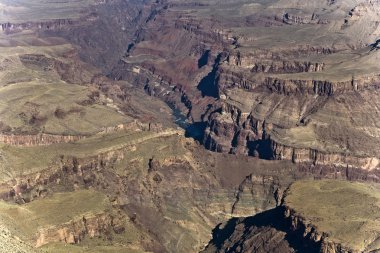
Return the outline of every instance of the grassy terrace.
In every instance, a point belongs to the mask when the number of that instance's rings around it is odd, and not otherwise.
[[[46,133],[70,135],[86,135],[95,133],[99,131],[104,127],[128,122],[129,118],[119,113],[113,108],[96,103],[89,105],[83,105],[90,94],[87,87],[77,85],[67,84],[63,82],[56,83],[26,82],[28,83],[15,84],[0,88],[0,117],[2,122],[13,129],[17,129],[21,131],[33,131],[33,129],[38,129]],[[33,116],[37,117],[42,121],[33,123],[30,120]]]
[[[288,194],[285,200],[285,204],[316,227],[318,232],[325,232],[329,234],[328,240],[340,243],[353,249],[360,251],[380,248],[380,241],[375,242],[380,235],[380,190],[379,186],[341,181],[324,180],[322,181],[298,181],[291,186]]]
[[[170,131],[158,133],[148,132],[143,131],[139,132],[130,131],[132,132],[121,132],[104,135],[98,135],[72,143],[55,144],[47,146],[23,147],[19,147],[0,144],[0,153],[2,156],[2,162],[0,166],[2,176],[1,179],[8,180],[18,175],[22,175],[25,173],[30,173],[42,170],[46,168],[61,155],[67,156],[84,157],[88,157],[133,145],[148,141],[154,141],[153,139],[160,137],[173,135],[176,131]]]

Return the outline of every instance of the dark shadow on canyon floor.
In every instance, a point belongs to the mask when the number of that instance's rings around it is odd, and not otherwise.
[[[212,71],[200,81],[197,87],[201,92],[203,97],[206,96],[217,98],[219,97],[219,92],[217,83],[218,81],[217,73],[218,69],[218,65],[220,61],[221,57],[219,54],[215,61]]]
[[[185,130],[185,137],[190,138],[192,138],[202,143],[203,139],[204,132],[207,126],[207,122],[199,122],[189,123],[186,116],[179,110],[169,105],[171,107],[174,119],[175,124],[181,128]]]

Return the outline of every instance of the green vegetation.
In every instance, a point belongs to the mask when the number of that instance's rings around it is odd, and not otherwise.
[[[316,227],[318,232],[323,232],[328,233],[328,240],[340,243],[355,250],[363,251],[371,243],[379,237],[380,225],[380,190],[379,186],[360,183],[332,180],[323,180],[321,181],[299,181],[294,183],[290,188],[285,200],[285,204],[295,211],[299,215]]]

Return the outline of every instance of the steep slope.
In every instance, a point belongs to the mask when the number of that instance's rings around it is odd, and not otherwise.
[[[378,212],[379,206],[378,185],[369,185],[361,183],[354,183],[341,181],[323,180],[321,181],[300,181],[293,183],[286,193],[282,205],[272,210],[264,212],[255,216],[242,219],[232,219],[222,227],[215,228],[213,239],[204,252],[321,252],[330,253],[353,252],[375,252],[379,250],[379,217]]]

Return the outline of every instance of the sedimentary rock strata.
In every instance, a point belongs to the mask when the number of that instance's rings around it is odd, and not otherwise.
[[[0,0],[0,219],[0,227],[7,231],[1,237],[9,251],[34,252],[84,251],[199,252],[334,252],[377,250],[377,212],[374,196],[369,191],[378,192],[378,187],[338,181],[310,181],[305,185],[293,183],[301,179],[318,180],[325,179],[358,181],[374,184],[380,182],[379,89],[380,85],[379,46],[379,1],[302,1],[298,0],[248,1],[118,0],[84,1],[20,1],[16,4]],[[356,213],[346,217],[335,203],[354,205]],[[332,222],[345,233],[323,225]],[[370,231],[364,239],[358,235]],[[338,217],[330,221],[331,213]],[[359,203],[367,209],[356,208]],[[372,217],[372,224],[364,217]],[[306,205],[293,205],[298,201]]]

